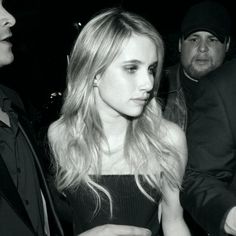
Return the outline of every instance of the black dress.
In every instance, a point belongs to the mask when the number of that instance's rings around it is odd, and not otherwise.
[[[149,200],[138,188],[133,175],[102,175],[97,181],[110,192],[113,202],[113,217],[110,216],[110,207],[108,199],[104,196],[102,201],[100,210],[94,215],[94,211],[96,208],[96,201],[93,194],[89,191],[82,188],[75,192],[68,192],[67,196],[73,209],[74,219],[74,231],[75,235],[79,234],[94,227],[105,224],[113,224],[130,225],[148,228],[152,231],[152,236],[159,236],[160,224],[158,218],[158,208],[160,197],[159,191],[151,189],[147,185],[143,185],[145,190],[155,199],[156,203]]]

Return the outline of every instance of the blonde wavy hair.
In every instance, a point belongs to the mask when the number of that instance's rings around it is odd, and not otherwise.
[[[112,207],[112,200],[109,191],[97,183],[96,177],[101,175],[101,143],[106,142],[100,117],[96,106],[93,88],[94,77],[98,74],[102,74],[112,62],[122,49],[122,45],[133,35],[143,35],[151,39],[156,46],[156,50],[158,58],[158,65],[156,69],[154,87],[153,92],[157,89],[161,74],[164,55],[164,46],[161,36],[151,24],[143,18],[133,13],[125,11],[119,8],[113,8],[102,11],[88,22],[84,27],[75,42],[69,61],[67,76],[67,86],[60,118],[50,125],[48,132],[49,143],[53,154],[57,188],[61,191],[68,189],[71,190],[76,190],[80,187],[85,188],[96,195],[98,209],[101,203],[102,194],[109,198]],[[142,193],[153,202],[154,200],[143,187],[141,183],[141,179],[145,180],[150,186],[162,192],[161,185],[161,176],[165,176],[171,186],[180,188],[182,176],[180,176],[181,171],[180,158],[174,147],[166,143],[163,138],[166,134],[163,128],[162,115],[160,106],[153,95],[141,115],[135,118],[130,118],[125,141],[124,154],[129,164],[136,170],[134,174],[137,185]],[[155,161],[157,173],[149,173],[150,160]],[[90,168],[93,168],[95,175],[89,175]]]

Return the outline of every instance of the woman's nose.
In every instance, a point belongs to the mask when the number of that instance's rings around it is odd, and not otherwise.
[[[143,90],[147,91],[148,93],[151,89],[152,90],[154,82],[154,78],[153,75],[148,72],[145,72],[142,76],[140,84],[140,88]]]

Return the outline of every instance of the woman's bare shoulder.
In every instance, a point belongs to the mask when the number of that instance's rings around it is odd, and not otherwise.
[[[187,152],[187,149],[186,136],[183,130],[176,124],[172,122],[165,119],[163,119],[161,128],[164,135],[163,136],[165,142],[175,148],[176,150],[177,151],[181,153],[184,160],[182,161],[185,161]]]

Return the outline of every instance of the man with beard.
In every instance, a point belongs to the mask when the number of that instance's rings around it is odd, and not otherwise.
[[[192,6],[187,12],[182,22],[178,48],[180,55],[180,63],[167,69],[161,83],[159,94],[163,103],[163,109],[165,118],[177,123],[185,132],[187,127],[188,105],[191,101],[198,86],[198,81],[203,77],[223,64],[230,45],[230,17],[225,7],[216,2],[210,1],[204,1]]]
[[[163,114],[165,118],[176,123],[185,131],[187,131],[188,119],[189,114],[193,100],[198,96],[199,82],[202,78],[205,78],[208,73],[213,71],[220,67],[224,63],[230,44],[230,29],[231,25],[229,13],[227,11],[224,6],[219,3],[211,1],[203,1],[192,6],[187,12],[182,21],[178,47],[180,55],[180,62],[177,64],[166,69],[160,85],[159,95],[163,104]],[[204,235],[208,235],[191,217],[185,210],[184,212],[185,220],[193,236]]]

